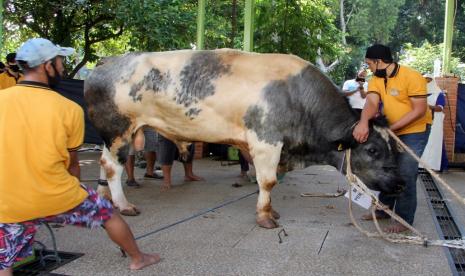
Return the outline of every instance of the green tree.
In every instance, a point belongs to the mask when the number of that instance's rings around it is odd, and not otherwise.
[[[397,23],[399,10],[404,4],[405,0],[380,0],[376,1],[366,0],[334,0],[331,4],[331,9],[337,16],[336,24],[343,34],[345,41],[343,41],[344,50],[343,54],[339,58],[340,61],[335,69],[330,73],[332,77],[337,83],[342,83],[343,79],[353,78],[363,61],[366,48],[373,43],[381,43],[391,46],[393,39],[392,33],[395,32],[395,28]]]
[[[118,20],[115,13],[120,1],[116,0],[97,1],[89,0],[56,0],[50,1],[28,0],[7,0],[5,3],[5,21],[12,26],[16,26],[20,29],[26,29],[34,34],[32,36],[39,36],[50,40],[63,46],[82,47],[82,59],[73,67],[69,76],[74,76],[79,69],[89,61],[97,59],[93,45],[99,42],[122,35],[123,29],[123,22]],[[19,42],[26,38],[22,33]],[[10,33],[10,37],[16,34]],[[12,28],[10,31],[15,32]]]
[[[205,49],[228,48],[242,49],[243,39],[244,11],[244,5],[245,1],[232,0],[224,1],[217,1],[213,0],[207,1],[206,12],[207,16],[205,26]]]
[[[327,6],[327,1],[317,0],[278,0],[274,1],[263,0],[257,1],[255,23],[255,50],[258,52],[274,52],[295,54],[309,61],[314,61],[318,55],[319,48],[325,59],[333,59],[338,56],[340,49],[340,34],[334,23],[335,18]]]
[[[443,44],[430,44],[429,42],[425,42],[419,47],[415,47],[410,43],[405,44],[403,48],[402,54],[399,61],[402,65],[403,64],[407,65],[413,68],[422,73],[433,73],[434,67],[434,61],[437,59],[442,61]],[[452,73],[464,79],[465,75],[464,68],[459,67],[460,58],[452,56],[451,63]]]
[[[191,48],[195,39],[197,4],[197,0],[160,0],[156,1],[150,0],[121,1],[116,13],[119,20],[124,21],[127,29],[131,34],[129,43],[133,49],[143,51],[163,51],[179,49]]]
[[[411,43],[414,47],[419,47],[426,41],[435,44],[439,44],[443,42],[445,14],[445,0],[430,0],[426,1],[410,0],[406,0],[405,5],[399,10],[399,19],[396,27],[392,33],[393,39],[391,44],[395,49],[399,49],[406,43]],[[454,14],[454,23],[453,44],[452,49],[453,53],[463,61],[465,61],[465,49],[463,46],[465,43],[465,2],[459,1]]]

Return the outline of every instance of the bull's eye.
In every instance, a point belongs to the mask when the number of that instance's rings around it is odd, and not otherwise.
[[[377,152],[378,151],[374,148],[369,148],[368,151],[370,155],[375,155]]]

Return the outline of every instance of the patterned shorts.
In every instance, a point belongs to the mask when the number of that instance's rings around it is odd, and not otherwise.
[[[89,195],[81,204],[66,212],[60,214],[18,223],[0,223],[0,271],[13,266],[14,263],[32,255],[33,248],[34,236],[40,224],[44,222],[65,224],[91,228],[97,227],[102,225],[111,218],[113,210],[112,205],[109,201],[99,196],[95,190],[82,186],[87,191]]]

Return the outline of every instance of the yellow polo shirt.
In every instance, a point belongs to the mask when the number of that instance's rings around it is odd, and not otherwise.
[[[427,97],[426,90],[426,81],[420,73],[408,67],[400,65],[397,73],[392,77],[388,77],[386,87],[384,78],[373,76],[368,84],[368,93],[377,93],[380,97],[383,104],[383,111],[390,125],[391,125],[401,119],[404,115],[412,110],[410,98],[413,97]],[[425,131],[427,122],[431,123],[431,119],[428,116],[426,111],[424,116],[401,129],[396,131],[397,135],[416,133]]]
[[[17,84],[17,82],[21,81],[23,78],[23,76],[20,72],[18,79],[17,79],[7,71],[6,71],[0,74],[0,90],[3,89],[5,89],[13,86]]]
[[[87,192],[81,188],[79,180],[67,171],[70,161],[69,151],[78,149],[83,142],[84,126],[84,117],[82,108],[49,88],[38,83],[28,82],[24,82],[4,90],[0,94],[0,223],[9,223],[20,222],[61,213],[73,208],[82,202],[87,196]]]

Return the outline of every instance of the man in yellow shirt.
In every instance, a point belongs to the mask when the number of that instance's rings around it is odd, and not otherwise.
[[[367,49],[365,59],[366,63],[374,75],[368,85],[368,93],[360,121],[353,130],[353,136],[360,143],[364,143],[367,139],[369,132],[368,124],[370,119],[374,117],[378,111],[379,103],[383,103],[383,112],[387,119],[391,130],[395,132],[403,142],[413,150],[417,156],[421,156],[428,140],[430,119],[426,116],[427,106],[426,82],[420,73],[410,68],[394,63],[391,52],[389,47],[379,44],[375,44]],[[416,186],[418,163],[407,153],[400,153],[398,164],[402,179],[406,182],[406,188],[397,198],[381,193],[379,197],[380,201],[392,209],[409,224],[413,223],[417,204],[416,193]],[[391,233],[396,233],[408,230],[404,226],[398,223],[393,223],[384,230]],[[376,211],[377,218],[388,218],[387,214],[381,211]],[[371,215],[365,215],[363,219],[373,219]]]
[[[3,73],[0,74],[0,89],[5,89],[12,86],[16,85],[23,77],[23,75],[20,71],[20,69],[16,61],[16,53],[11,53],[6,56],[6,59],[7,63]]]
[[[57,93],[50,88],[58,83],[64,71],[63,59],[75,51],[71,48],[62,48],[45,39],[35,38],[24,43],[18,51],[17,59],[25,74],[25,79],[16,85],[0,92],[0,276],[12,274],[12,267],[14,263],[32,254],[32,244],[38,225],[43,222],[55,222],[91,228],[103,225],[111,239],[127,252],[131,256],[130,269],[139,269],[158,262],[160,258],[158,254],[145,254],[140,251],[128,226],[118,213],[114,212],[109,201],[101,197],[93,190],[79,183],[80,171],[77,150],[83,142],[84,124],[83,110],[76,104]]]

